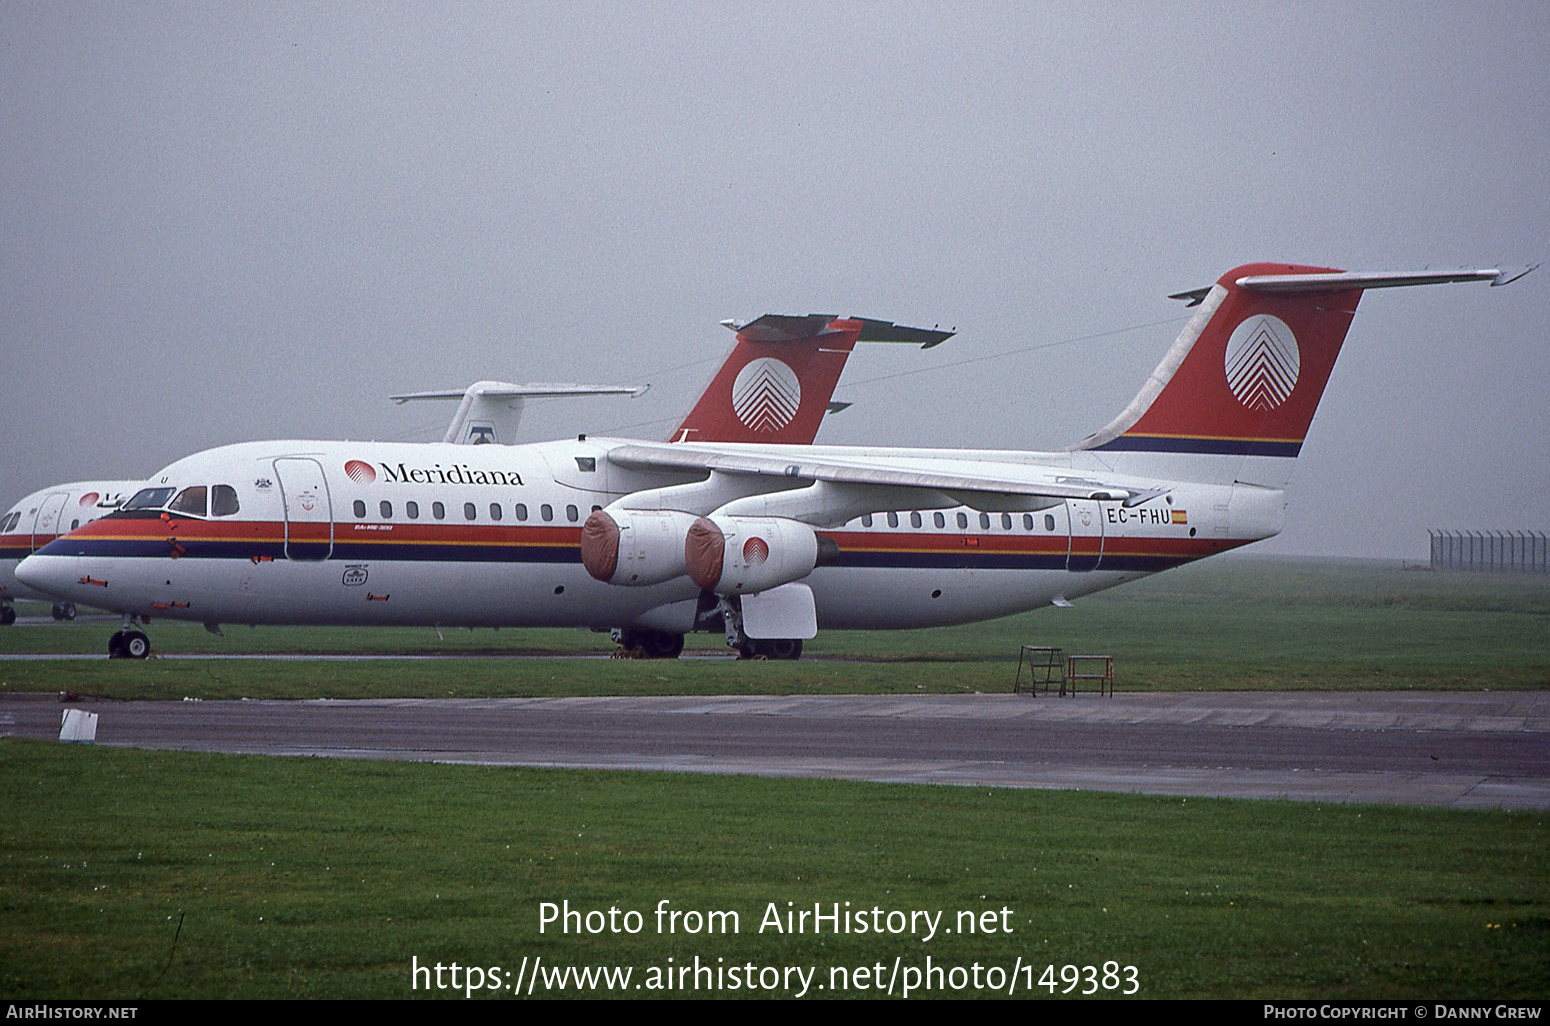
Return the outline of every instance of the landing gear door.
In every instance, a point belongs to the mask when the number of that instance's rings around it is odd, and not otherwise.
[[[287,558],[295,560],[327,560],[332,553],[334,530],[330,497],[322,467],[315,459],[298,457],[275,459],[274,466],[281,490],[285,516],[285,551]]]
[[[1103,511],[1099,502],[1091,500],[1068,500],[1066,504],[1069,521],[1069,541],[1067,561],[1067,571],[1093,571],[1101,564],[1104,541]]]
[[[31,549],[35,551],[52,541],[57,535],[64,533],[60,529],[64,520],[64,509],[68,495],[64,491],[47,494],[40,504],[33,522]]]

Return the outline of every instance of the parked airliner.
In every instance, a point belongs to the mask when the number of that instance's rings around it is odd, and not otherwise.
[[[831,330],[833,315],[768,315],[746,322],[722,321],[738,338],[712,380],[672,437],[720,441],[743,441],[755,430],[764,441],[792,444],[812,443],[853,346],[859,341],[917,344],[929,349],[951,338],[953,331],[913,328],[875,319],[847,319],[853,328]],[[83,523],[114,511],[143,486],[143,481],[74,482],[45,488],[22,499],[0,521],[0,626],[16,621],[12,599],[49,599],[17,583],[14,572],[21,559]],[[632,386],[481,381],[460,390],[427,391],[391,396],[399,404],[413,400],[460,400],[444,438],[449,445],[514,444],[525,402],[536,399],[643,394],[647,386]],[[54,601],[53,617],[68,620],[77,614],[73,601]]]
[[[207,623],[372,624],[499,626],[570,625],[614,630],[658,656],[676,656],[688,631],[715,630],[743,653],[793,659],[818,629],[923,627],[972,621],[1055,604],[1275,535],[1281,528],[1290,473],[1360,299],[1366,289],[1470,281],[1506,284],[1527,269],[1349,273],[1309,266],[1256,264],[1230,270],[1210,287],[1176,294],[1198,309],[1133,401],[1103,429],[1064,450],[1044,453],[768,444],[758,434],[793,420],[781,369],[766,364],[734,411],[751,441],[663,443],[593,438],[513,446],[277,441],[224,446],[172,463],[115,514],[81,528],[26,559],[17,574],[29,586],[124,614],[109,653],[142,657],[151,646],[136,622],[161,615]],[[824,331],[860,334],[863,323],[837,318]]]
[[[14,623],[17,615],[12,602],[17,599],[49,601],[51,596],[26,588],[17,582],[14,572],[22,559],[68,532],[117,510],[144,485],[141,480],[112,480],[71,482],[42,489],[24,497],[0,516],[0,626]],[[73,620],[77,612],[74,602],[54,600],[51,614],[57,620]]]

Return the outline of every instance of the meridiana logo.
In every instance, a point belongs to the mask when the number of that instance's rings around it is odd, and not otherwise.
[[[1224,369],[1231,392],[1245,407],[1262,412],[1269,411],[1285,402],[1295,388],[1300,371],[1300,352],[1293,332],[1285,322],[1271,315],[1261,314],[1245,319],[1233,332],[1228,342],[1224,359]]]
[[[788,425],[798,412],[801,400],[800,382],[795,372],[785,362],[772,358],[761,358],[749,362],[736,377],[732,389],[732,402],[735,414],[744,425],[756,432],[775,432]]]
[[[354,482],[361,484],[374,482],[377,476],[375,469],[368,463],[353,459],[347,461],[344,466],[345,474]]]
[[[769,553],[769,546],[762,538],[755,536],[749,538],[742,547],[742,554],[744,563],[750,566],[760,565],[767,560]]]
[[[78,500],[78,505],[85,506],[93,504],[97,502],[100,496],[98,492],[87,492]]]

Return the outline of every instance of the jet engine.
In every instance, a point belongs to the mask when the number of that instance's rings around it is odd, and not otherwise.
[[[600,510],[593,512],[583,525],[580,546],[583,565],[592,577],[606,583],[629,586],[646,586],[668,581],[686,574],[684,538],[696,520],[692,514],[668,510],[618,510],[612,513]]]
[[[688,530],[682,555],[691,580],[702,589],[724,595],[752,594],[805,578],[817,566],[835,562],[839,551],[836,542],[820,536],[807,524],[783,518],[713,515],[696,520]]]

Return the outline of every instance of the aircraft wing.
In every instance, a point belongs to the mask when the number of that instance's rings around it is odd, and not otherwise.
[[[624,444],[608,451],[608,462],[630,470],[703,471],[742,476],[757,476],[800,481],[910,489],[950,495],[1010,496],[1054,500],[1079,499],[1118,501],[1130,499],[1137,490],[1099,481],[1060,468],[1013,464],[987,470],[985,463],[966,461],[961,468],[950,465],[955,461],[929,461],[936,466],[924,466],[921,461],[893,461],[810,453],[796,447],[791,454],[722,450],[679,444]]]

